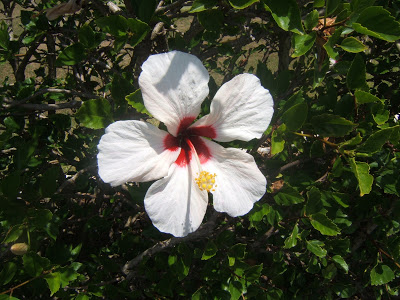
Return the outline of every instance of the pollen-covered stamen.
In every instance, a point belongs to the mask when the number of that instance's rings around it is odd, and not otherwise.
[[[194,146],[190,139],[186,139],[187,144],[188,144],[192,151],[200,173],[197,174],[199,175],[196,179],[195,177],[195,181],[201,191],[205,190],[208,192],[215,191],[215,187],[217,187],[215,177],[218,175],[214,174],[212,174],[206,171],[203,171],[201,164]]]
[[[195,181],[201,191],[205,190],[208,192],[215,191],[215,187],[217,187],[215,177],[216,177],[216,173],[212,174],[206,171],[201,171],[198,177],[194,179],[196,180]]]

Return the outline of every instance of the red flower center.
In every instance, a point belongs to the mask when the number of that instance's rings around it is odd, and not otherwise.
[[[195,149],[201,164],[207,162],[212,156],[210,150],[200,136],[211,138],[216,138],[216,133],[215,129],[211,126],[202,126],[190,128],[189,127],[194,121],[195,117],[187,117],[182,119],[179,125],[178,129],[178,133],[177,137],[172,136],[174,135],[169,134],[165,137],[163,142],[166,150],[175,151],[179,148],[181,148],[181,151],[176,161],[175,162],[178,166],[183,167],[187,166],[193,158],[194,152],[191,148],[188,143],[191,142]]]

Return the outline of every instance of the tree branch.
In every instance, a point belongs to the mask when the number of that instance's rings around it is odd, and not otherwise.
[[[178,244],[182,242],[186,242],[195,240],[203,238],[209,236],[215,227],[217,218],[222,214],[215,211],[208,221],[201,226],[197,231],[185,237],[175,237],[159,242],[150,248],[146,250],[136,257],[125,264],[122,269],[123,273],[127,275],[126,280],[129,281],[133,279],[134,273],[131,269],[136,266],[142,261],[144,257],[150,257],[157,253],[161,252]]]

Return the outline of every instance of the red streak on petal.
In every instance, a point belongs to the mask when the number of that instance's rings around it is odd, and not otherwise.
[[[199,158],[200,164],[203,164],[207,162],[212,156],[211,152],[207,145],[206,144],[200,137],[196,136],[191,136],[190,139],[196,150],[197,154]]]
[[[180,123],[178,127],[178,132],[177,130],[178,135],[185,131],[191,125],[195,119],[195,117],[184,117],[180,122]]]
[[[211,126],[197,126],[199,127],[194,127],[190,128],[187,130],[189,134],[190,135],[194,135],[207,137],[213,139],[217,137],[216,130]]]
[[[170,134],[166,135],[163,141],[163,143],[165,150],[174,151],[175,151],[180,147],[179,143],[179,139],[175,137]]]
[[[176,161],[174,162],[180,167],[186,167],[190,162],[192,158],[192,151],[185,141],[182,141],[182,146],[181,151]]]

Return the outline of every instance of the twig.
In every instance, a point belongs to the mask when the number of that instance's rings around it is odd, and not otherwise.
[[[196,240],[208,236],[213,229],[216,225],[216,220],[221,214],[217,212],[214,212],[210,219],[205,223],[195,232],[185,237],[180,237],[182,238],[175,237],[159,242],[150,248],[149,248],[137,256],[133,259],[129,261],[123,266],[122,271],[127,275],[126,280],[129,281],[133,278],[134,272],[130,270],[136,266],[142,261],[144,257],[150,257],[157,253],[158,253],[174,246],[182,242],[186,242]]]
[[[86,172],[95,168],[97,166],[92,165],[82,169],[75,174],[74,176],[67,180],[63,182],[56,192],[56,194],[57,194],[61,193],[63,189],[69,185],[74,184],[78,177],[82,174]]]
[[[63,93],[85,98],[99,98],[99,97],[93,94],[80,92],[71,90],[54,88],[45,88],[40,90],[39,90],[35,93],[34,94],[23,99],[18,101],[11,102],[7,107],[11,108],[9,107],[19,106],[37,97],[47,93]]]
[[[64,103],[56,104],[30,104],[30,103],[18,105],[20,106],[18,107],[29,110],[48,111],[53,111],[63,109],[74,108],[78,108],[81,106],[82,102],[83,101],[79,101],[73,100],[72,101]]]
[[[172,3],[172,4],[165,6],[157,7],[155,14],[161,14],[165,13],[165,12],[176,8],[180,6],[186,2],[188,0],[179,0],[177,1]]]

